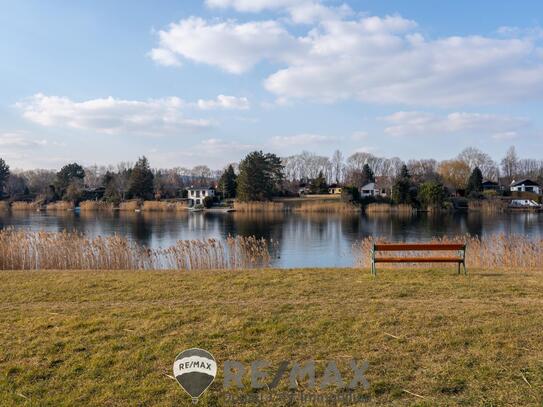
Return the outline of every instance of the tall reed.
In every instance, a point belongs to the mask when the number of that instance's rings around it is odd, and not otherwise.
[[[74,209],[74,203],[69,201],[55,201],[57,202],[53,202],[46,205],[46,210],[49,211],[63,211],[70,210]]]
[[[10,209],[10,206],[8,201],[0,201],[0,211],[6,211]]]
[[[481,237],[466,235],[430,239],[430,243],[466,243],[466,267],[470,268],[490,270],[527,271],[531,270],[538,271],[543,271],[543,239],[537,239],[533,240],[523,235],[507,235],[502,234]],[[369,267],[371,263],[371,250],[373,243],[386,243],[384,239],[367,238],[352,245],[356,267]],[[449,256],[452,252],[388,252],[378,253],[379,256],[410,257],[438,256],[442,253]],[[428,264],[414,263],[416,264],[396,263],[392,264],[382,263],[378,268],[411,268],[415,267],[428,268]]]
[[[387,203],[372,203],[365,206],[365,211],[367,214],[376,213],[412,213],[414,209],[411,205],[405,204],[392,205]]]
[[[263,201],[239,202],[236,201],[234,204],[234,210],[242,212],[260,212],[279,211],[283,211],[285,208],[284,203],[280,202]]]
[[[39,204],[35,202],[15,201],[11,203],[11,210],[16,211],[36,211],[40,208]]]
[[[76,232],[33,232],[20,229],[9,228],[0,231],[0,270],[38,270],[42,269],[71,270],[87,269],[100,270],[135,270],[168,269],[196,270],[207,269],[243,269],[269,267],[272,259],[270,252],[276,242],[251,237],[229,237],[223,242],[215,239],[179,241],[173,246],[167,248],[151,249],[117,235],[91,238]]]
[[[144,201],[142,209],[144,211],[169,212],[174,211],[182,211],[188,209],[188,205],[187,201]]]
[[[300,205],[292,205],[292,212],[308,212],[331,213],[335,213],[356,212],[361,210],[360,206],[355,205],[351,203],[336,200],[334,201],[303,201],[298,204]]]
[[[498,199],[487,199],[485,200],[473,200],[469,201],[468,206],[468,211],[477,211],[490,214],[493,213],[503,212],[507,209],[508,203],[507,201]]]
[[[130,200],[128,201],[124,201],[119,204],[119,210],[124,211],[133,211],[141,209],[141,205],[139,200]]]
[[[108,202],[91,200],[87,200],[80,203],[79,206],[81,211],[113,211],[114,207],[114,204]]]

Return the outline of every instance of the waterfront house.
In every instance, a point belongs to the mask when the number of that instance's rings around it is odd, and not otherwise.
[[[511,183],[510,190],[513,192],[531,192],[540,195],[542,194],[542,187],[537,183],[529,179],[525,179],[518,181],[514,181]]]
[[[386,197],[387,195],[386,189],[381,187],[377,183],[373,182],[367,184],[360,188],[360,193],[361,197]]]
[[[211,187],[200,187],[196,188],[192,187],[187,189],[188,192],[189,206],[201,205],[204,203],[204,199],[207,197],[213,198],[215,195],[215,189]]]
[[[342,187],[332,186],[328,189],[328,193],[334,195],[340,195],[342,192]]]
[[[501,189],[500,185],[496,182],[489,180],[487,180],[482,183],[482,190],[485,191],[497,191]]]

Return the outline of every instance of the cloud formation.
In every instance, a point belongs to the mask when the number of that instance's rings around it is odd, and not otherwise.
[[[447,134],[457,134],[466,133],[482,135],[489,135],[497,139],[510,138],[514,138],[522,132],[530,129],[532,125],[531,121],[525,118],[476,113],[456,112],[445,115],[439,115],[427,112],[407,111],[399,111],[382,119],[389,124],[384,130],[386,134],[394,136],[431,136]]]
[[[201,18],[191,17],[172,24],[165,30],[159,32],[159,44],[151,53],[151,57],[160,64],[171,65],[186,60],[215,66],[233,74],[244,74],[263,61],[273,62],[275,71],[264,80],[265,88],[282,100],[303,99],[331,102],[348,99],[375,104],[398,104],[410,106],[438,106],[443,107],[487,104],[540,98],[543,93],[543,55],[540,36],[524,35],[522,31],[508,30],[505,36],[502,31],[494,36],[454,36],[439,38],[428,38],[421,33],[416,22],[397,15],[359,17],[351,13],[340,13],[318,1],[264,0],[208,0],[207,5],[214,8],[230,7],[241,12],[259,12],[265,10],[280,10],[288,12],[295,23],[310,23],[309,29],[302,35],[296,25],[286,25],[282,19],[239,23],[235,20],[219,20],[207,21]],[[319,18],[300,17],[294,19],[294,11],[304,8],[325,10],[329,15],[321,13]]]
[[[45,127],[56,127],[95,131],[100,133],[111,134],[130,133],[134,134],[151,135],[191,133],[208,128],[213,124],[208,120],[189,118],[185,115],[186,110],[194,106],[203,109],[221,108],[226,109],[246,109],[250,106],[247,98],[238,98],[231,96],[220,95],[214,100],[200,100],[194,104],[190,104],[177,97],[158,99],[150,99],[145,101],[117,99],[110,97],[77,102],[65,97],[49,96],[39,93],[16,104],[21,111],[24,118]]]

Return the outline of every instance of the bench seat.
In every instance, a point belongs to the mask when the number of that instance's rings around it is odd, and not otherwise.
[[[374,261],[378,263],[463,263],[463,258],[441,257],[380,257],[382,258],[376,257]]]

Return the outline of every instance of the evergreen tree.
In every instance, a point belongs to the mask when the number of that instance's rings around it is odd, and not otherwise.
[[[85,176],[85,172],[82,166],[76,163],[72,163],[66,165],[62,167],[60,171],[56,174],[55,187],[56,194],[61,198],[69,198],[65,196],[68,188],[72,184],[74,184],[73,190],[76,188],[82,188],[83,180]]]
[[[422,184],[419,191],[419,200],[424,206],[428,206],[441,207],[445,199],[446,194],[444,186],[440,183],[433,181],[429,181]]]
[[[477,197],[481,194],[482,190],[482,186],[483,178],[481,170],[477,167],[475,167],[472,172],[469,178],[466,190],[466,195],[473,197]]]
[[[241,162],[239,166],[239,175],[237,179],[237,198],[241,201],[254,201],[269,200],[272,196],[278,192],[283,181],[283,166],[279,157],[273,154],[265,154],[261,151],[256,151],[247,155]]]
[[[139,158],[131,172],[129,180],[128,194],[133,198],[146,199],[153,199],[154,183],[154,176],[150,168],[147,158],[144,156]]]
[[[224,198],[229,199],[236,197],[237,181],[237,177],[235,173],[232,165],[229,165],[222,175],[219,181],[219,190],[223,193]]]
[[[375,177],[373,171],[370,166],[366,163],[363,167],[362,172],[362,186],[366,185],[366,184],[375,182]]]
[[[405,203],[410,204],[414,203],[414,199],[412,189],[411,177],[407,167],[404,163],[401,168],[400,174],[396,180],[393,186],[392,191],[392,198],[396,203],[401,204]]]
[[[117,176],[113,173],[109,171],[107,171],[103,178],[103,184],[105,188],[104,195],[104,201],[112,203],[118,205],[122,198],[120,193],[117,180]]]
[[[0,158],[0,197],[4,196],[3,195],[6,184],[10,175],[10,172],[9,167],[5,162],[4,160]]]
[[[312,181],[310,185],[310,189],[311,193],[318,194],[320,194],[327,193],[328,189],[325,178],[323,175],[322,171],[320,171],[317,177],[313,180]]]

